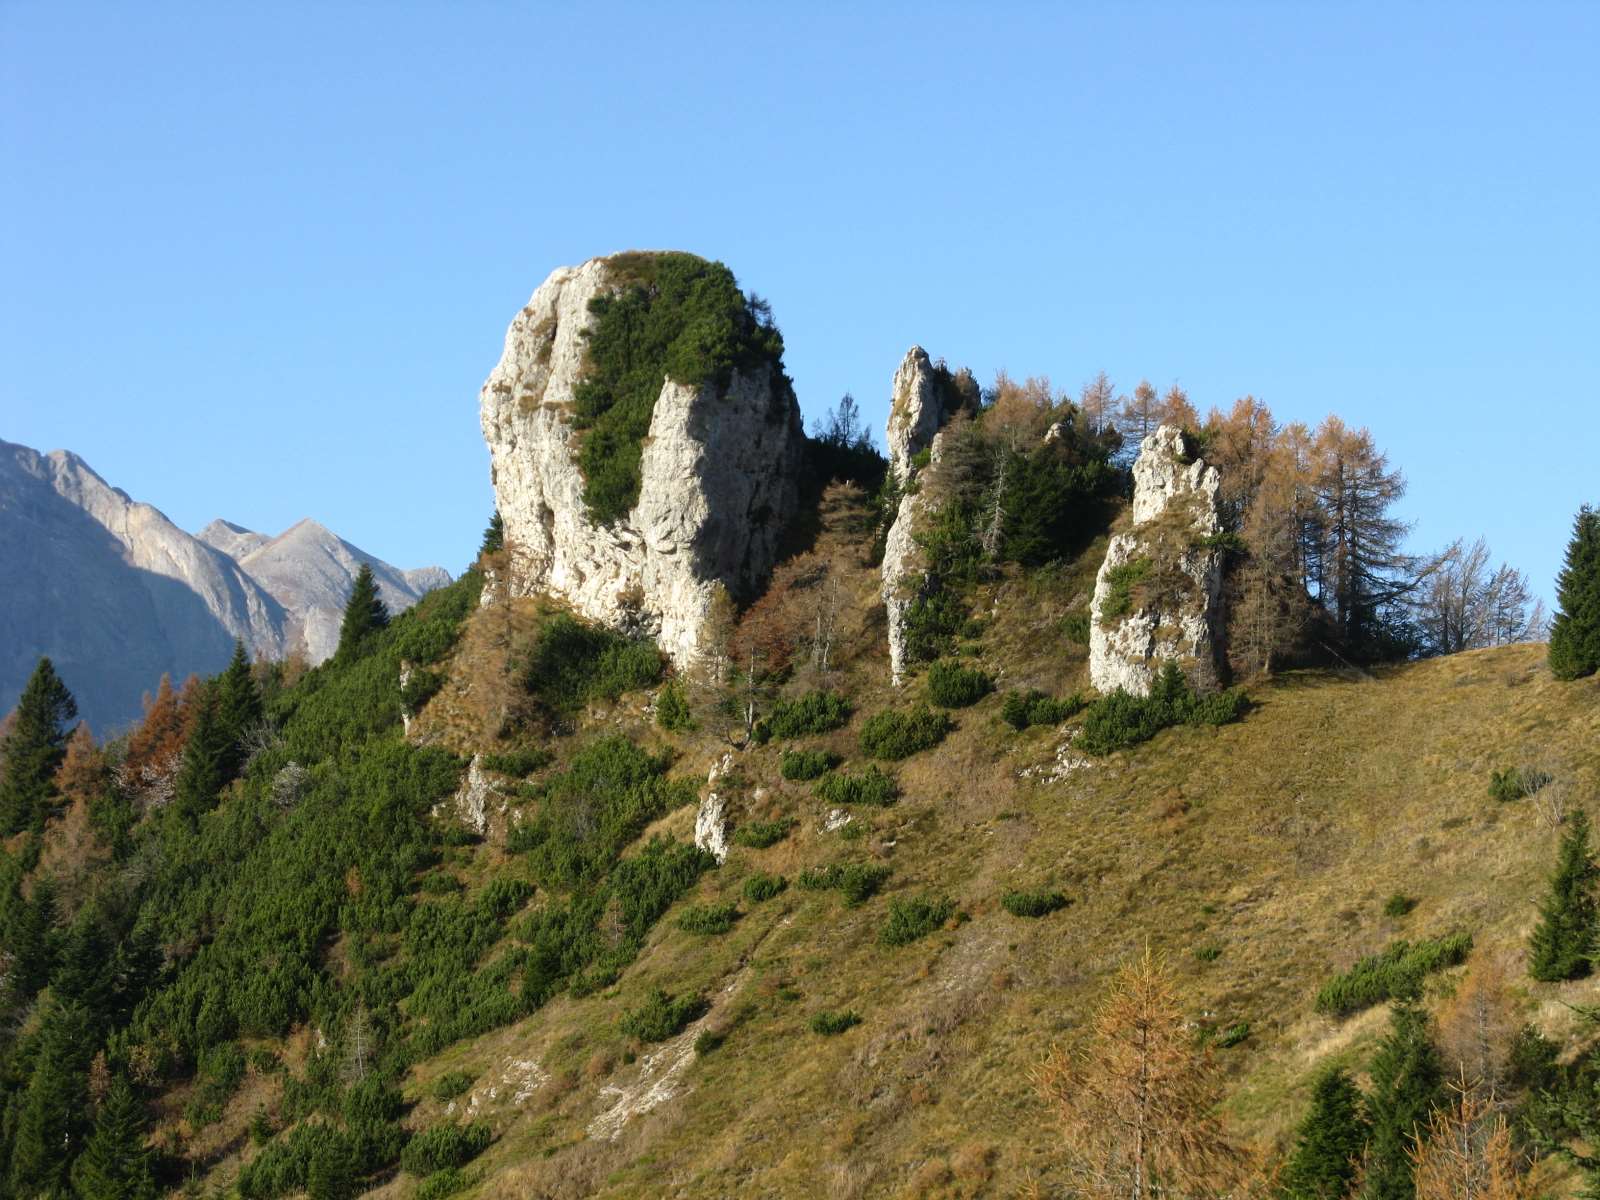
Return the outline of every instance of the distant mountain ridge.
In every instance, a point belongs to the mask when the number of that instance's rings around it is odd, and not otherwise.
[[[167,672],[179,680],[191,672],[210,673],[224,666],[236,637],[254,654],[277,659],[298,651],[319,663],[335,649],[344,599],[361,564],[371,565],[385,603],[397,613],[451,578],[441,567],[400,570],[354,547],[314,521],[304,520],[274,538],[219,519],[192,536],[154,507],[109,484],[79,456],[63,449],[44,453],[0,439],[0,714],[11,709],[40,654],[49,655],[78,699],[81,713],[100,732],[112,731],[139,717],[141,697]]]

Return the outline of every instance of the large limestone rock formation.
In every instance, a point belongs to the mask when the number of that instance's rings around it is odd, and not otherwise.
[[[1177,662],[1200,688],[1214,685],[1221,620],[1222,554],[1204,540],[1220,531],[1217,497],[1219,478],[1215,468],[1186,454],[1182,430],[1165,424],[1143,439],[1133,470],[1135,488],[1131,529],[1113,536],[1097,579],[1091,610],[1090,672],[1093,685],[1103,693],[1119,689],[1144,696],[1165,661]]]
[[[929,503],[916,485],[916,457],[928,450],[931,464],[939,458],[940,433],[951,416],[977,400],[970,376],[953,377],[942,366],[934,365],[920,345],[909,348],[894,376],[886,437],[890,471],[903,490],[895,520],[887,534],[881,572],[881,592],[886,608],[893,685],[901,685],[906,667],[905,618],[913,599],[912,586],[925,567],[914,535]]]
[[[608,258],[554,271],[510,324],[502,357],[480,392],[481,422],[492,460],[492,476],[512,567],[506,585],[512,595],[546,594],[562,599],[587,617],[617,628],[652,633],[666,653],[682,664],[698,657],[707,614],[720,587],[737,597],[756,590],[770,571],[784,527],[795,510],[804,434],[793,394],[764,372],[746,377],[735,370],[727,386],[688,387],[664,376],[643,447],[639,499],[630,512],[612,525],[597,525],[587,513],[570,410],[584,367],[590,300],[615,288]]]

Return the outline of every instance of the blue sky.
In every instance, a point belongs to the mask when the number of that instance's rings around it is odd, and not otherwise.
[[[722,259],[774,305],[803,407],[816,416],[849,389],[881,428],[892,370],[914,341],[989,378],[997,367],[1074,388],[1103,368],[1121,385],[1180,382],[1202,408],[1253,392],[1283,417],[1314,422],[1330,410],[1371,429],[1412,483],[1404,508],[1420,549],[1482,532],[1547,595],[1578,503],[1600,500],[1600,71],[1600,5],[738,5],[96,5],[0,1],[0,438],[79,451],[108,479],[192,529],[217,515],[272,533],[309,514],[398,565],[465,564],[492,505],[475,401],[513,315],[552,267],[628,247],[681,248]]]

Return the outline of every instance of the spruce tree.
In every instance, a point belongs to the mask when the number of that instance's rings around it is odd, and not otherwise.
[[[1363,1098],[1358,1087],[1342,1068],[1333,1068],[1318,1077],[1313,1090],[1311,1107],[1297,1131],[1295,1147],[1283,1172],[1283,1200],[1344,1200],[1354,1183],[1369,1131]]]
[[[1426,1014],[1410,1004],[1396,1004],[1392,1012],[1391,1028],[1380,1044],[1370,1068],[1372,1086],[1368,1097],[1371,1131],[1363,1200],[1414,1200],[1413,1154],[1419,1129],[1425,1131],[1431,1109],[1444,1098],[1442,1062],[1430,1039]]]
[[[227,767],[232,747],[222,722],[219,689],[215,682],[204,684],[194,701],[195,709],[181,765],[176,778],[173,805],[176,810],[192,820],[215,806],[221,791],[228,781]]]
[[[504,532],[503,519],[497,509],[493,514],[480,542],[479,557],[498,552],[504,547]]]
[[[243,744],[245,736],[261,721],[263,713],[261,699],[242,640],[236,640],[234,653],[228,667],[218,679],[218,718],[222,736],[228,747],[224,757],[225,774],[231,779],[242,769],[244,753]]]
[[[365,641],[370,634],[387,626],[389,619],[389,613],[379,594],[373,573],[369,565],[363,564],[358,572],[345,608],[341,629],[339,645],[335,655],[336,661],[349,661],[360,654]]]
[[[1600,672],[1600,511],[1585,504],[1575,519],[1573,535],[1566,552],[1565,564],[1557,579],[1558,611],[1551,625],[1548,659],[1552,672],[1559,679],[1570,680]]]
[[[80,1200],[151,1200],[159,1194],[153,1171],[152,1155],[146,1144],[145,1115],[143,1105],[126,1080],[120,1077],[115,1080],[100,1107],[94,1126],[72,1171],[74,1190]]]
[[[1597,920],[1600,916],[1595,894],[1596,879],[1600,879],[1600,869],[1591,857],[1589,845],[1590,823],[1587,813],[1578,809],[1560,843],[1557,867],[1551,879],[1549,894],[1540,906],[1540,919],[1530,939],[1530,975],[1540,981],[1559,981],[1583,977],[1590,972],[1597,949]]]
[[[72,1005],[52,1004],[39,1031],[39,1051],[17,1109],[14,1139],[11,1147],[10,1180],[13,1195],[20,1198],[52,1197],[66,1193],[69,1169],[83,1142],[87,1101],[86,1073],[93,1047],[89,1022],[85,1013]]]
[[[41,657],[21,696],[15,714],[15,722],[3,745],[4,773],[0,778],[0,835],[8,835],[28,828],[41,829],[56,793],[54,777],[65,756],[69,722],[78,715],[76,703],[47,657]]]

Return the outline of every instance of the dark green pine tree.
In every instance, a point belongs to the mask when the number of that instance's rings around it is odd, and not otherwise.
[[[366,640],[370,634],[387,626],[390,615],[378,592],[376,582],[369,565],[363,563],[355,580],[344,612],[338,648],[335,655],[337,661],[349,661],[359,656]]]
[[[480,545],[479,556],[496,553],[503,549],[504,543],[504,532],[503,519],[497,509],[493,514],[484,534]]]
[[[1575,518],[1573,535],[1566,552],[1564,567],[1557,579],[1558,611],[1551,625],[1548,660],[1553,673],[1558,679],[1570,680],[1600,672],[1600,511],[1585,504]]]
[[[35,881],[31,900],[23,898],[19,886],[13,884],[13,895],[8,898],[7,910],[11,918],[5,931],[6,944],[12,955],[11,985],[25,998],[37,994],[47,983],[54,964],[58,941],[55,926],[57,914],[56,887],[53,876],[44,876]]]
[[[1313,1090],[1311,1107],[1297,1130],[1295,1147],[1283,1171],[1282,1200],[1341,1200],[1348,1195],[1355,1180],[1370,1130],[1360,1089],[1343,1069],[1333,1068],[1318,1077]]]
[[[1437,1052],[1430,1039],[1426,1013],[1408,1003],[1393,1006],[1390,1030],[1381,1042],[1370,1067],[1372,1087],[1367,1099],[1371,1130],[1363,1200],[1415,1200],[1412,1153],[1418,1129],[1426,1129],[1430,1110],[1444,1100],[1443,1069]]]
[[[88,1015],[73,1005],[51,1004],[39,1032],[39,1052],[18,1106],[10,1166],[11,1194],[21,1200],[66,1195],[70,1165],[81,1148],[86,1131],[87,1069],[94,1048]]]
[[[194,715],[174,787],[173,809],[192,821],[215,806],[222,790],[228,781],[227,767],[232,746],[222,722],[219,689],[215,680],[202,685],[194,700]]]
[[[67,724],[77,716],[77,703],[57,674],[49,657],[41,657],[18,702],[14,725],[4,744],[4,774],[0,778],[0,834],[7,835],[29,828],[41,830],[56,792],[54,779],[64,757],[68,732]]]
[[[262,702],[242,640],[236,640],[234,652],[229,665],[217,681],[218,697],[218,719],[229,748],[225,754],[224,769],[229,779],[237,776],[244,764],[244,738],[261,721],[263,714]]]
[[[151,1200],[159,1194],[153,1171],[153,1157],[147,1146],[144,1106],[126,1080],[120,1077],[115,1080],[100,1107],[94,1126],[72,1171],[73,1186],[78,1200]]]
[[[1592,968],[1600,930],[1600,912],[1595,893],[1600,871],[1589,852],[1590,821],[1586,811],[1577,810],[1560,842],[1557,867],[1551,879],[1548,897],[1540,904],[1540,920],[1530,938],[1530,975],[1540,981],[1560,981],[1586,976]]]

